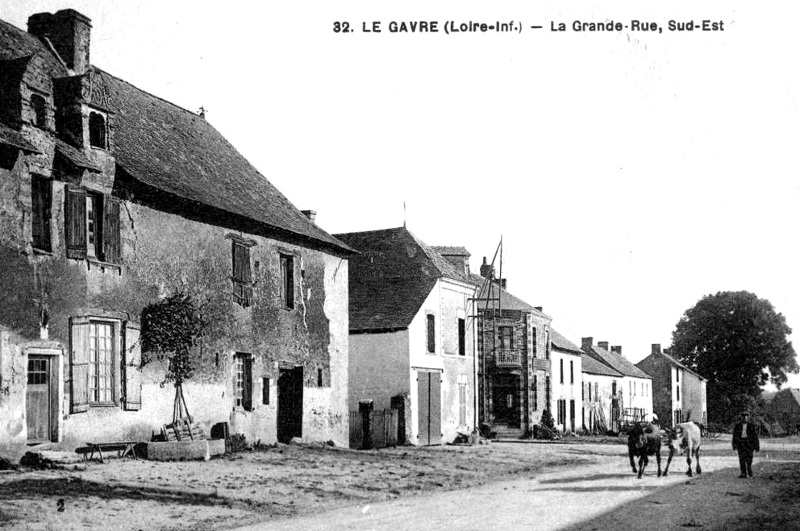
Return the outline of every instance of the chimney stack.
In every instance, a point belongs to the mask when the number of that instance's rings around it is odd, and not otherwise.
[[[606,341],[598,341],[597,345],[601,348],[608,351],[609,347],[609,343]]]
[[[40,13],[30,16],[28,20],[28,32],[46,43],[50,42],[55,50],[74,75],[83,75],[90,65],[90,51],[91,19],[72,9],[64,9],[53,14],[47,13]]]
[[[537,306],[535,307],[534,308],[534,309],[540,312],[543,312],[543,307],[541,306]]]
[[[316,212],[317,211],[311,210],[303,210],[301,211],[309,220],[309,221],[315,224]]]
[[[593,337],[583,337],[582,340],[582,348],[591,348],[593,344]]]
[[[485,278],[490,279],[494,278],[494,267],[487,264],[487,259],[484,255],[483,259],[483,263],[480,268],[480,275]]]
[[[652,344],[651,347],[651,353],[654,354],[661,354],[661,345],[659,344]]]
[[[622,356],[622,347],[620,346],[612,346],[611,348],[611,352],[615,353],[621,356]]]

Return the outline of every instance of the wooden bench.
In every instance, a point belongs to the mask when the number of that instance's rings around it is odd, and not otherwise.
[[[102,451],[117,451],[120,458],[131,456],[135,459],[138,459],[135,448],[139,441],[119,441],[117,442],[86,442],[88,452],[84,452],[84,458],[87,459],[86,454],[89,453],[88,459],[93,459],[96,450],[100,462],[104,463]]]

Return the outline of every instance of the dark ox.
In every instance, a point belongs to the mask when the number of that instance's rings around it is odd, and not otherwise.
[[[664,472],[665,477],[667,475],[670,463],[676,451],[685,452],[688,466],[687,475],[692,477],[692,456],[696,461],[696,473],[701,475],[701,467],[699,462],[699,458],[701,442],[701,434],[699,426],[693,422],[685,422],[677,425],[675,430],[668,432],[669,456]]]
[[[648,456],[655,456],[658,468],[658,476],[662,476],[661,467],[661,434],[659,428],[650,424],[641,424],[637,423],[632,426],[628,434],[628,448],[630,463],[633,472],[638,474],[638,478],[642,477],[645,468],[649,461]],[[634,461],[634,457],[638,457],[638,469]]]

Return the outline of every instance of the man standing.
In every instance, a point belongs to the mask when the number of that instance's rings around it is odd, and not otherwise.
[[[741,473],[739,478],[753,477],[752,469],[753,451],[760,451],[760,444],[757,430],[757,426],[749,421],[749,413],[746,411],[741,413],[740,420],[734,427],[732,442],[733,450],[738,452],[740,468]]]

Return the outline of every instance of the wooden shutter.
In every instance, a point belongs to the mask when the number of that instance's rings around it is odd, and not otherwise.
[[[89,401],[88,390],[89,384],[88,380],[89,368],[89,328],[90,324],[88,318],[82,317],[72,317],[70,321],[70,361],[71,383],[71,413],[87,412]]]
[[[126,323],[124,341],[124,353],[123,360],[125,388],[123,398],[124,410],[140,410],[142,402],[141,395],[141,350],[139,338],[140,334],[139,327],[131,323]]]
[[[250,258],[249,247],[235,241],[232,241],[232,248],[233,280],[234,300],[243,306],[249,306],[252,296],[252,277],[250,265]]]
[[[430,353],[436,353],[435,330],[435,316],[430,314],[426,315],[427,329],[427,351]]]
[[[52,185],[51,181],[37,175],[33,175],[31,181],[32,215],[32,243],[35,248],[47,251],[51,251],[51,232],[50,221],[51,217]]]
[[[65,188],[65,225],[66,255],[69,258],[80,259],[86,259],[86,195],[84,191],[79,189]]]
[[[102,259],[111,263],[120,263],[120,207],[118,199],[108,196],[104,196],[102,237],[103,253]]]

